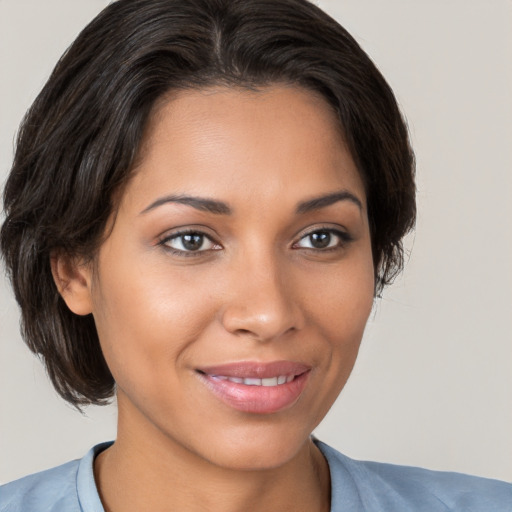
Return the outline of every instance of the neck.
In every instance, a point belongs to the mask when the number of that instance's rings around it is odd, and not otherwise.
[[[293,458],[276,467],[253,470],[232,469],[216,465],[178,443],[157,429],[148,432],[127,424],[120,409],[117,441],[111,447],[100,454],[95,461],[95,479],[106,512],[151,510],[155,512],[165,512],[173,510],[227,512],[244,510],[272,512],[286,510],[327,512],[330,508],[330,486],[329,469],[323,456],[311,439],[307,439]]]

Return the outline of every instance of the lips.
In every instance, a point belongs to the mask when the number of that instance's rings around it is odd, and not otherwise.
[[[252,378],[232,377],[221,375],[216,376],[211,376],[221,380],[227,380],[231,382],[252,386],[252,385],[259,386],[275,386],[284,384],[292,381],[295,377],[295,375],[282,375],[273,377],[265,378]]]
[[[277,361],[272,363],[240,362],[217,366],[197,368],[197,372],[202,381],[215,396],[227,405],[240,411],[257,414],[271,414],[289,408],[298,400],[306,385],[311,368],[305,364],[288,361]]]

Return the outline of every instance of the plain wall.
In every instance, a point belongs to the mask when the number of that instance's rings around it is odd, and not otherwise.
[[[353,376],[316,435],[352,457],[466,472],[512,481],[512,350],[511,327],[512,305],[512,96],[512,3],[508,0],[451,0],[447,1],[375,0],[323,0],[318,3],[344,25],[367,51],[393,87],[407,117],[417,157],[419,217],[415,234],[406,239],[411,255],[404,274],[376,302]],[[84,417],[65,404],[52,389],[39,362],[23,344],[18,332],[19,313],[7,282],[0,280],[0,483],[82,456],[92,444],[115,437],[116,407],[89,408]],[[14,134],[24,113],[44,83],[59,56],[88,21],[108,3],[104,0],[0,0],[0,180],[4,182],[12,159]]]

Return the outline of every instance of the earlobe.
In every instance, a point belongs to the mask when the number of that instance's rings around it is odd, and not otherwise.
[[[56,251],[51,254],[50,259],[51,270],[57,289],[71,311],[78,315],[86,315],[92,313],[91,279],[92,277],[90,266],[85,264],[79,259],[68,254],[63,251]]]

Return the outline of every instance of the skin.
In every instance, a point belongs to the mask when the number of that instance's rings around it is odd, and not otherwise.
[[[95,476],[106,511],[238,510],[329,510],[330,490],[328,466],[309,436],[326,414],[346,382],[353,367],[373,300],[374,274],[364,186],[330,107],[317,94],[294,87],[274,86],[255,91],[221,88],[173,93],[158,104],[148,126],[137,169],[123,192],[111,233],[101,247],[94,267],[59,256],[52,263],[55,279],[68,306],[77,314],[93,313],[103,351],[116,382],[119,413],[117,441],[95,459]],[[301,396],[291,405],[274,413],[262,414],[240,411],[221,401],[206,386],[196,370],[201,367],[243,361],[284,361],[300,362],[311,368]],[[169,195],[185,195],[222,201],[232,210],[230,214],[199,210],[188,204],[157,201]],[[356,200],[344,198],[305,212],[296,212],[300,203],[342,191],[351,194]],[[184,251],[183,238],[174,235],[184,228],[205,234],[199,251]],[[309,234],[331,230],[328,248],[313,247]]]

